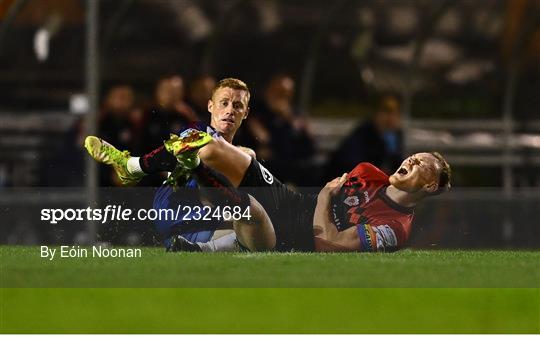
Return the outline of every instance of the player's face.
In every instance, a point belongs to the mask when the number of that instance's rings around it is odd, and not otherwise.
[[[228,134],[235,133],[240,126],[242,122],[247,116],[249,112],[248,103],[248,95],[246,91],[242,90],[237,90],[230,88],[220,88],[215,92],[213,97],[208,103],[208,109],[211,114],[211,126],[213,127],[219,132],[223,134]]]
[[[390,183],[395,187],[401,190],[411,193],[422,191],[429,193],[437,192],[439,175],[441,168],[436,158],[431,153],[417,153],[404,160],[401,165],[394,174],[390,176]]]

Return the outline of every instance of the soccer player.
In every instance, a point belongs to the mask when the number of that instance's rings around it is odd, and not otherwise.
[[[175,209],[178,204],[186,200],[175,194],[171,185],[179,184],[189,188],[198,188],[195,179],[184,180],[185,173],[183,167],[178,167],[176,158],[162,146],[141,157],[133,157],[126,151],[121,152],[112,145],[97,137],[89,136],[85,141],[85,146],[88,151],[96,160],[113,166],[121,181],[126,185],[134,185],[146,174],[165,171],[172,173],[168,179],[169,184],[165,184],[157,190],[154,200],[154,209]],[[200,123],[191,124],[191,127],[207,132],[210,136],[225,142],[232,143],[235,134],[249,113],[250,92],[246,84],[238,79],[226,78],[217,83],[212,90],[211,97],[207,103],[207,108],[210,113],[210,126]],[[181,233],[188,239],[192,241],[205,242],[228,231],[215,230],[228,226],[219,220],[211,223],[192,220],[186,223],[179,219],[158,219],[155,223],[157,229],[164,238],[166,247],[170,244],[169,239],[174,233]],[[237,147],[250,156],[256,156],[250,148]],[[221,240],[228,243],[233,243],[235,238],[234,234]],[[217,242],[212,241],[212,249]]]
[[[450,189],[451,169],[445,159],[437,152],[415,154],[407,158],[390,177],[369,163],[360,163],[351,172],[329,182],[316,196],[294,192],[280,182],[254,158],[250,158],[229,145],[211,140],[200,152],[201,163],[193,164],[192,172],[201,180],[212,181],[212,185],[223,191],[224,195],[235,196],[227,201],[231,204],[245,206],[249,198],[253,207],[253,200],[259,201],[255,204],[257,214],[268,213],[249,223],[235,223],[235,230],[241,244],[251,250],[261,250],[273,248],[280,251],[362,251],[366,252],[385,251],[394,251],[405,246],[409,238],[416,205],[427,197],[434,196]],[[190,244],[179,238],[177,248],[184,249]],[[220,173],[214,172],[219,162],[236,164],[228,166],[221,166]],[[238,187],[259,187],[250,189],[248,195]],[[181,153],[177,158],[183,162]]]

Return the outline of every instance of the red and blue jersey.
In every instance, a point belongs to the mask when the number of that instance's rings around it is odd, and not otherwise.
[[[339,194],[333,198],[331,205],[331,213],[332,219],[339,231],[356,226],[361,244],[360,251],[394,251],[405,246],[410,234],[415,209],[401,206],[389,198],[386,194],[386,189],[389,185],[389,177],[378,168],[369,163],[359,163],[350,173]]]

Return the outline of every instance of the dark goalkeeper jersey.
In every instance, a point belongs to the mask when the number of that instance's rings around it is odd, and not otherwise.
[[[388,176],[376,167],[369,163],[360,163],[349,173],[348,178],[338,195],[332,199],[331,214],[334,223],[340,232],[355,225],[361,242],[361,251],[373,252],[378,251],[394,251],[403,247],[409,238],[414,213],[414,209],[401,206],[390,199],[385,192],[389,185]]]

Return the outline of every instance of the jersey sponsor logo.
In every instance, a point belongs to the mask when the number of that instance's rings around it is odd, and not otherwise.
[[[259,164],[262,176],[265,182],[270,185],[272,184],[274,180],[273,176],[263,165]]]
[[[352,195],[345,198],[343,202],[350,207],[354,207],[359,205],[360,203],[360,199],[359,197],[355,195]],[[367,191],[365,191],[363,192],[364,202],[367,203],[371,200]]]
[[[348,196],[344,201],[345,204],[351,207],[360,205],[359,204],[359,198],[356,196]]]
[[[386,225],[375,226],[374,230],[376,234],[377,238],[377,250],[382,250],[391,249],[397,247],[397,238],[394,231],[392,230],[390,226]]]

